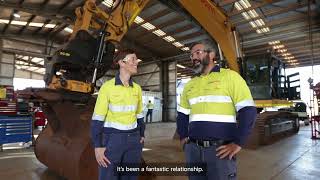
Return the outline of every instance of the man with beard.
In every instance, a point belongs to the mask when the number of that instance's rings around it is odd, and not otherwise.
[[[143,121],[142,92],[141,87],[132,81],[131,76],[137,73],[138,58],[133,50],[121,50],[115,55],[114,63],[121,68],[114,78],[104,83],[101,88],[100,88],[93,115],[91,125],[91,135],[95,150],[95,154],[97,162],[99,165],[99,180],[117,180],[120,178],[131,180],[137,180],[137,173],[120,174],[116,171],[118,166],[134,168],[140,168],[139,164],[141,160],[145,126]],[[123,175],[130,175],[124,177]]]
[[[254,124],[256,113],[256,109],[249,89],[246,83],[240,75],[233,70],[221,68],[215,63],[216,51],[213,45],[208,41],[203,41],[192,45],[190,57],[193,63],[194,71],[198,76],[192,78],[185,86],[180,101],[180,105],[178,109],[177,130],[181,140],[185,154],[187,164],[194,163],[205,164],[207,169],[206,176],[189,176],[190,180],[206,179],[209,180],[225,180],[236,179],[236,155],[244,144]]]

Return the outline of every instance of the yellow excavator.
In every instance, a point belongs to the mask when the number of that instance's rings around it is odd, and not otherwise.
[[[25,90],[22,94],[29,95],[29,98],[41,99],[43,103],[43,110],[47,117],[49,123],[36,140],[35,151],[36,157],[50,169],[70,180],[78,180],[97,179],[98,173],[98,166],[96,162],[93,147],[90,141],[90,123],[95,101],[93,96],[96,80],[104,75],[111,65],[115,48],[136,18],[150,0],[113,0],[108,9],[104,10],[97,6],[95,0],[87,0],[83,6],[76,9],[76,19],[70,40],[66,46],[56,52],[53,57],[47,60],[46,67],[45,81],[48,88],[42,89],[33,89]],[[259,88],[267,88],[265,95],[258,95],[260,100],[254,101],[259,108],[282,106],[290,106],[291,102],[287,99],[283,100],[279,99],[288,92],[280,88],[279,81],[282,77],[281,72],[281,63],[276,67],[270,67],[271,62],[278,61],[274,56],[265,59],[268,66],[264,67],[265,65],[251,67],[256,64],[255,58],[242,59],[236,32],[234,27],[230,22],[227,16],[210,0],[178,0],[169,2],[174,2],[179,6],[184,8],[190,15],[196,19],[199,23],[219,45],[227,61],[228,68],[232,69],[242,74],[246,79],[252,91],[260,92]],[[256,146],[269,143],[285,135],[297,132],[298,128],[297,119],[292,113],[284,112],[264,112],[259,115],[252,135],[249,139],[249,146]],[[267,78],[269,83],[265,87],[259,84],[261,80],[253,77]],[[267,76],[261,75],[255,76],[254,73],[270,72],[270,68],[274,74],[266,73]],[[179,151],[175,148],[170,149],[162,145],[164,151]],[[168,152],[161,155],[170,155],[176,152]],[[148,180],[154,177],[143,177]]]

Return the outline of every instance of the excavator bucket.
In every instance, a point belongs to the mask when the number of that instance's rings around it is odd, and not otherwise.
[[[95,98],[89,95],[79,93],[69,94],[71,93],[65,94],[61,91],[45,89],[27,89],[29,90],[20,91],[19,94],[29,95],[30,99],[42,100],[43,104],[42,108],[48,120],[48,124],[39,135],[35,143],[35,154],[38,160],[47,166],[51,170],[70,180],[80,180],[97,179],[98,175],[98,165],[95,159],[94,149],[90,139],[90,123],[93,110],[95,103]]]

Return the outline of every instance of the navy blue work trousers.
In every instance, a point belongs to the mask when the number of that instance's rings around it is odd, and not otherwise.
[[[186,158],[186,162],[189,163],[206,163],[207,165],[207,172],[206,176],[189,176],[189,180],[235,180],[237,179],[236,172],[236,160],[234,157],[231,161],[227,158],[221,159],[220,158],[216,156],[216,151],[217,145],[213,145],[209,147],[205,147],[199,146],[192,142],[188,143],[184,145],[184,150]]]
[[[99,180],[137,180],[138,178],[137,174],[119,174],[116,169],[120,166],[124,167],[125,166],[135,164],[140,165],[142,157],[142,152],[143,144],[140,143],[141,137],[138,130],[137,132],[125,133],[116,133],[108,135],[109,137],[107,138],[105,155],[109,160],[112,163],[106,168],[99,166]]]

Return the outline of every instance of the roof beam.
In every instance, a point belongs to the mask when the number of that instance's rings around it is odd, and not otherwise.
[[[309,4],[306,2],[302,3],[296,3],[289,5],[285,8],[284,8],[277,10],[269,10],[264,12],[264,16],[268,17],[266,18],[271,18],[273,16],[278,15],[284,13],[288,13],[286,12],[290,11],[307,6]],[[241,17],[234,20],[233,21],[235,25],[238,25],[249,22],[241,16]],[[260,15],[259,17],[253,18],[250,20],[254,20],[261,19]],[[296,15],[300,15],[302,14],[298,14]],[[305,16],[304,14],[303,16]]]
[[[266,1],[252,5],[251,6],[250,8],[244,9],[240,11],[236,10],[236,9],[230,13],[228,13],[228,15],[229,17],[237,15],[242,13],[243,12],[244,12],[258,8],[265,6],[269,4],[275,3],[280,1],[282,0],[274,0],[270,2]]]
[[[53,10],[36,8],[25,5],[23,6],[18,5],[14,3],[10,3],[6,2],[7,3],[1,2],[0,3],[0,8],[13,9],[35,15],[44,17],[48,19],[54,20],[58,22],[72,24],[73,22],[72,20],[66,19],[56,17],[57,13],[57,10]],[[59,15],[66,16],[70,18],[73,17],[72,13],[64,13],[60,12]]]

